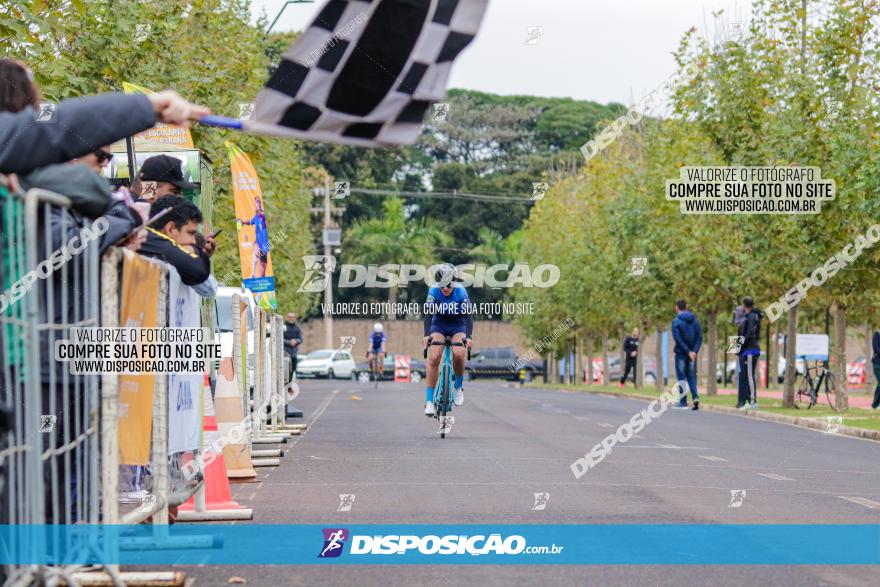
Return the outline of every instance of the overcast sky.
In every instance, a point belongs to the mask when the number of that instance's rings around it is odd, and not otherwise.
[[[724,22],[747,23],[750,3],[740,0],[491,0],[476,40],[461,55],[453,68],[450,87],[478,90],[502,94],[521,94],[588,99],[603,103],[613,101],[631,104],[658,86],[677,70],[671,55],[685,31],[692,27],[714,39],[716,26],[711,13],[724,9]],[[300,30],[308,24],[322,2],[311,4],[290,4],[274,30]],[[285,0],[253,0],[255,17],[263,8],[272,22]],[[528,27],[543,27],[543,33],[537,44],[525,45]]]

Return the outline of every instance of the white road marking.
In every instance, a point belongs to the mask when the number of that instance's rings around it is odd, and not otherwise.
[[[709,447],[683,447],[675,445],[667,444],[645,445],[640,445],[627,444],[614,447],[617,448],[642,448],[657,449],[680,450],[705,450]]]
[[[600,427],[607,428],[612,428],[615,427],[611,424],[603,422],[599,422],[597,425]]]
[[[794,481],[794,479],[780,475],[771,473],[757,473],[761,476],[771,479],[783,481]]]
[[[720,457],[708,455],[698,455],[698,457],[709,461],[718,462],[727,462],[727,459],[726,459]]]
[[[579,416],[574,419],[580,420],[591,421],[592,419],[593,418],[583,416]]]
[[[331,392],[331,394],[326,397],[315,411],[312,416],[308,421],[306,431],[311,427],[324,412],[332,401],[341,390],[336,389]]]
[[[860,497],[856,497],[838,496],[840,498],[863,506],[872,509],[880,509],[880,502],[873,501],[865,498]]]

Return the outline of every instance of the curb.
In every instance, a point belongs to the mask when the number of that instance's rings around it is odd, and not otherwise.
[[[782,424],[786,424],[820,431],[824,433],[827,427],[823,419],[798,417],[757,411],[741,411],[737,408],[722,406],[702,405],[699,410],[723,413],[744,417],[759,419]],[[880,430],[873,430],[841,425],[836,434],[880,442]],[[631,398],[650,400],[658,399],[654,396],[638,394],[624,394],[611,391],[569,390],[553,387],[546,387],[543,389],[552,389],[564,392],[581,392],[612,397]]]

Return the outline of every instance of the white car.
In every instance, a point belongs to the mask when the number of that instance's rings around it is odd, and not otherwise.
[[[298,360],[296,374],[298,378],[314,378],[321,377],[330,379],[337,378],[349,379],[356,369],[356,365],[350,353],[346,351],[331,349],[314,350],[304,357]]]
[[[255,362],[253,356],[254,342],[253,337],[254,333],[253,324],[254,311],[257,307],[256,301],[252,293],[244,288],[226,287],[219,287],[215,299],[215,322],[217,329],[215,336],[215,343],[221,345],[221,356],[226,357],[231,357],[233,344],[232,321],[232,296],[238,294],[248,306],[246,314],[247,325],[246,330],[247,341],[243,341],[246,346],[248,371],[247,376],[248,387],[253,388],[254,366]],[[219,369],[219,359],[217,363]]]

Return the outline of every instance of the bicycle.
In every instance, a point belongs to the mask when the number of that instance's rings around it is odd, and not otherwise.
[[[836,382],[833,373],[823,364],[818,364],[812,367],[808,366],[805,361],[805,373],[798,386],[795,397],[795,407],[800,409],[803,404],[808,409],[817,404],[819,390],[824,386],[825,395],[829,405],[834,411],[838,411],[836,403]],[[816,371],[817,377],[814,379],[811,375],[811,371]]]
[[[429,341],[423,352],[424,358],[427,359],[428,347],[435,345],[440,345],[444,346],[437,382],[435,386],[433,401],[434,405],[434,418],[441,422],[440,434],[441,439],[445,439],[446,432],[452,428],[448,425],[447,414],[452,410],[452,387],[454,379],[454,373],[452,363],[452,346],[466,346],[466,340],[459,343],[452,342],[451,337],[446,336],[444,342]],[[470,360],[470,349],[468,349],[466,357]]]
[[[370,377],[374,382],[374,389],[378,389],[378,383],[383,375],[383,361],[378,352],[369,353],[369,361]]]

